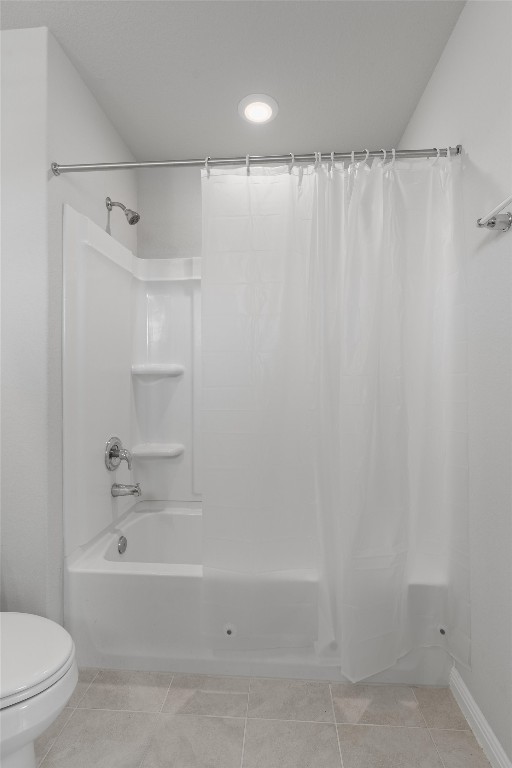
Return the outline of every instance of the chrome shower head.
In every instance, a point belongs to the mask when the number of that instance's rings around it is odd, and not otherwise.
[[[133,225],[137,224],[140,219],[140,214],[132,210],[127,208],[121,203],[112,201],[110,197],[106,197],[106,207],[110,212],[114,206],[120,207],[123,211],[126,217],[129,224]]]
[[[128,222],[131,226],[137,224],[140,219],[140,214],[132,210],[127,208],[124,212]]]

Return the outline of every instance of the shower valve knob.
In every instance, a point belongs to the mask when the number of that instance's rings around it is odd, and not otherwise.
[[[127,462],[128,469],[131,469],[132,461],[132,457],[130,452],[122,447],[121,441],[118,437],[112,436],[106,444],[105,453],[105,462],[106,466],[109,471],[115,471],[123,460]]]

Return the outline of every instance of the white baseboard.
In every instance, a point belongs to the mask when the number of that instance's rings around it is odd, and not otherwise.
[[[499,741],[474,699],[455,666],[453,666],[450,675],[450,688],[477,740],[493,768],[512,768],[512,764]]]

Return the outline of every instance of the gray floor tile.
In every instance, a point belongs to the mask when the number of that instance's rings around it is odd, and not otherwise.
[[[75,709],[69,720],[48,753],[42,764],[43,768],[139,768],[151,736],[157,723],[158,715],[139,712],[123,712]]]
[[[178,674],[174,676],[172,683],[172,688],[194,689],[199,690],[216,692],[249,693],[250,678],[246,677],[222,676],[191,675]]]
[[[115,670],[100,670],[83,697],[78,704],[79,708],[120,710],[154,712],[159,712],[165,699],[170,684],[172,680],[172,675],[167,673]]]
[[[248,720],[246,731],[242,768],[341,768],[341,763],[335,725],[327,723],[305,722],[286,722],[274,720]]]
[[[79,670],[78,682],[72,695],[67,705],[69,707],[76,707],[92,682],[98,673],[98,669],[85,668]]]
[[[56,739],[72,715],[74,710],[71,708],[65,708],[48,729],[36,740],[34,745],[35,749],[36,762],[39,765],[49,750],[53,745]]]
[[[414,727],[402,727],[367,725],[337,725],[344,768],[443,768],[438,756],[437,751],[428,730],[424,728]]]
[[[176,714],[192,714],[209,716],[232,717],[240,717],[245,718],[247,710],[248,693],[228,693],[176,688],[171,687],[164,704],[162,712]]]
[[[471,731],[457,730],[443,730],[431,729],[431,733],[445,767],[446,768],[490,768],[490,764],[476,740]]]
[[[212,717],[178,716],[158,715],[159,724],[150,741],[149,747],[144,758],[141,768],[240,768],[245,723],[245,719],[227,719]]]
[[[414,692],[428,727],[432,728],[447,729],[455,729],[468,730],[469,726],[462,713],[449,688],[444,687],[440,688],[432,687],[414,687]]]
[[[328,683],[293,680],[252,679],[249,700],[249,706],[248,717],[255,718],[308,721],[317,722],[333,722],[332,702]]]
[[[425,723],[417,701],[411,688],[407,686],[395,685],[357,685],[339,683],[331,685],[336,723],[357,724],[420,726],[424,727]]]

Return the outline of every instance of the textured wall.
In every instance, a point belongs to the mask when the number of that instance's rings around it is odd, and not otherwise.
[[[465,7],[434,73],[401,141],[401,147],[443,146],[460,142],[466,150],[464,191],[466,215],[465,232],[467,255],[468,307],[468,388],[470,443],[470,484],[469,491],[472,585],[472,670],[459,670],[473,696],[510,757],[512,753],[511,715],[512,711],[512,515],[511,491],[512,293],[512,232],[497,234],[477,229],[474,222],[512,192],[512,47],[512,4],[508,2],[469,2]]]
[[[140,209],[142,217],[138,226],[139,232],[139,257],[144,258],[195,257],[201,256],[202,238],[202,213],[200,167],[175,169],[143,169],[138,172],[138,187]]]

